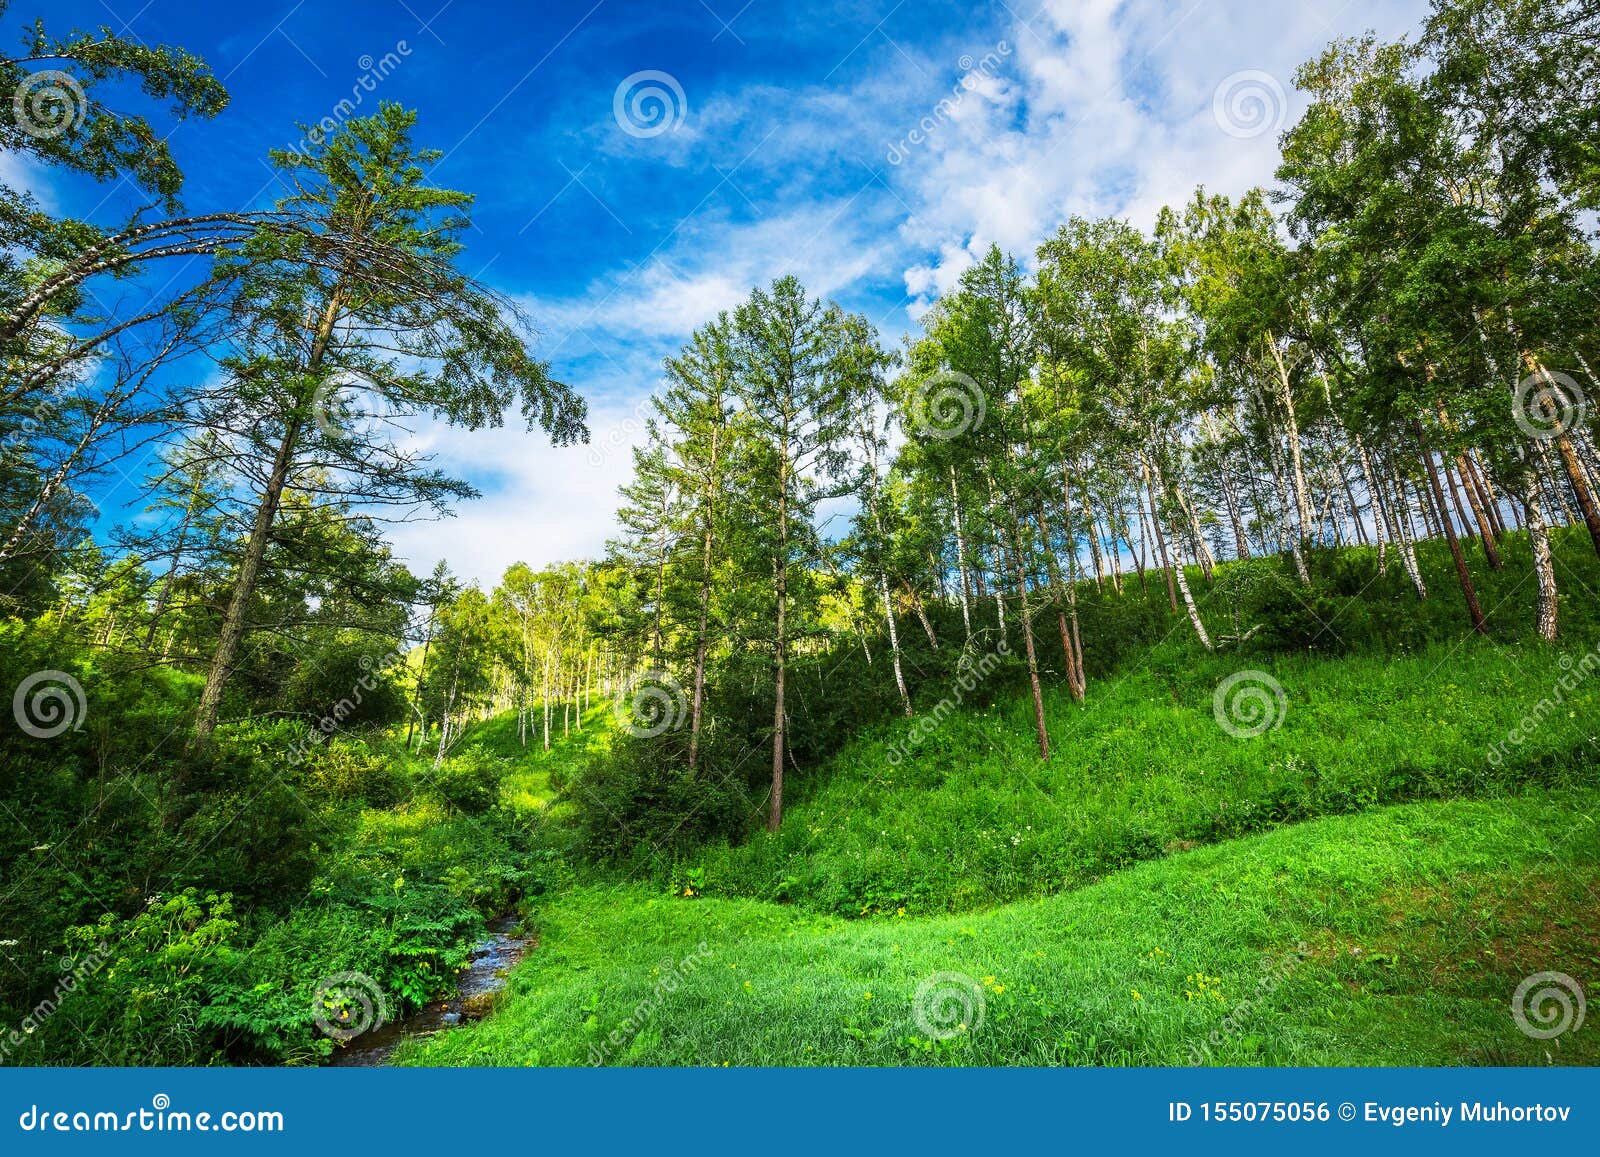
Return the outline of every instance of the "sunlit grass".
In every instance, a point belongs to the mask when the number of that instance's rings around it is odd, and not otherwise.
[[[482,1024],[409,1046],[402,1060],[422,1064],[587,1064],[608,1044],[611,1064],[1485,1064],[1596,1063],[1600,1038],[1585,1029],[1545,1042],[1520,1032],[1510,1013],[1511,996],[1523,976],[1552,969],[1567,972],[1592,991],[1600,982],[1600,936],[1589,919],[1600,841],[1592,789],[1472,802],[1413,804],[1322,820],[1149,863],[1069,894],[956,916],[848,922],[755,901],[675,898],[643,885],[575,889],[537,915],[541,946],[518,970],[499,1012]],[[942,971],[968,978],[967,1006],[951,1005],[947,1039],[934,1039],[916,1025],[913,1004],[918,985]]]

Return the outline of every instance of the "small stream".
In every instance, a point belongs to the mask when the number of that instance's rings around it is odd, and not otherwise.
[[[388,1064],[393,1051],[401,1042],[485,1017],[492,1006],[493,998],[505,987],[510,970],[537,944],[536,939],[512,934],[518,920],[510,915],[489,921],[488,936],[473,949],[467,966],[457,974],[458,993],[448,1000],[430,1003],[409,1016],[387,1023],[356,1037],[334,1053],[328,1064],[339,1067],[375,1067]]]

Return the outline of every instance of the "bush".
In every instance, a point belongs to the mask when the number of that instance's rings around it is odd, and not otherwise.
[[[342,801],[360,801],[371,807],[384,808],[397,804],[407,796],[408,780],[391,759],[373,753],[362,744],[340,739],[334,739],[309,751],[305,765],[306,786],[314,797]]]
[[[505,763],[474,743],[446,759],[437,770],[429,772],[430,785],[437,796],[457,810],[470,815],[482,814],[494,806],[499,797],[500,782],[506,771]]]
[[[606,861],[623,860],[637,851],[652,853],[689,849],[717,836],[742,831],[754,804],[741,787],[742,767],[719,767],[717,753],[711,751],[698,771],[692,772],[679,760],[663,761],[660,756],[671,748],[650,740],[622,742],[607,756],[592,761],[578,777],[568,797],[575,810],[581,848],[589,857]]]

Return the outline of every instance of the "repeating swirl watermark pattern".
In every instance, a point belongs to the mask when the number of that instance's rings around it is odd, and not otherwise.
[[[318,982],[312,998],[311,1009],[315,1024],[325,1035],[341,1041],[347,1041],[387,1022],[387,1001],[381,988],[371,976],[360,972],[340,972],[323,978]]]
[[[13,106],[17,124],[28,134],[41,139],[53,139],[79,127],[87,117],[88,101],[81,84],[69,73],[57,70],[45,70],[28,75],[20,81],[13,95]]]
[[[982,1025],[986,1009],[986,1001],[982,985],[972,976],[960,972],[939,971],[919,982],[913,998],[913,1017],[919,1030],[933,1040],[946,1040],[962,1034],[975,1032]]]
[[[1285,91],[1277,79],[1269,73],[1259,70],[1243,70],[1226,76],[1214,90],[1212,106],[1213,117],[1218,125],[1227,135],[1240,139],[1248,139],[1275,132],[1281,128],[1286,118],[1287,102]]]
[[[1218,723],[1226,733],[1236,738],[1251,738],[1281,726],[1287,707],[1287,698],[1283,686],[1269,673],[1258,670],[1243,670],[1230,675],[1217,685],[1213,697],[1213,712]]]
[[[986,398],[981,388],[973,378],[959,371],[947,370],[932,375],[917,385],[910,400],[909,417],[912,427],[924,436],[946,441],[954,439],[980,427],[986,416]]]
[[[361,441],[377,433],[390,416],[381,396],[376,391],[352,384],[328,381],[321,384],[314,393],[312,401],[312,415],[315,426],[326,438],[342,441]]]
[[[80,730],[87,710],[84,692],[79,682],[69,673],[53,669],[37,671],[23,679],[14,692],[12,706],[14,719],[23,732],[36,739],[51,739],[69,730]]]
[[[1585,995],[1577,980],[1565,973],[1546,971],[1531,975],[1523,980],[1516,989],[1511,1002],[1511,1015],[1520,1030],[1533,1039],[1548,1040],[1582,1027],[1586,1011]]]
[[[1557,438],[1584,424],[1587,418],[1588,400],[1582,388],[1568,375],[1556,371],[1543,370],[1523,377],[1515,387],[1512,406],[1514,422],[1525,435],[1537,441],[1546,441]]]
[[[617,124],[629,135],[639,138],[651,138],[673,131],[681,124],[687,113],[686,95],[679,81],[670,74],[659,70],[643,70],[629,75],[616,88],[613,100],[613,113]]]
[[[682,727],[687,717],[687,698],[681,684],[665,671],[651,669],[639,673],[630,678],[618,694],[614,707],[616,721],[628,734],[636,738],[651,738]]]

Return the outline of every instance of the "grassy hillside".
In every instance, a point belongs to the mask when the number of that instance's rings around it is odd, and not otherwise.
[[[1416,619],[1381,628],[1410,641],[1390,648],[1201,653],[1181,631],[1134,652],[1079,705],[1059,685],[1046,693],[1052,760],[1037,759],[1028,698],[1001,680],[951,712],[935,711],[939,688],[923,686],[919,720],[879,723],[846,740],[830,761],[798,773],[783,830],[672,855],[646,848],[630,863],[578,872],[579,885],[538,901],[530,917],[541,938],[488,1022],[407,1046],[404,1064],[1519,1064],[1600,1062],[1593,1031],[1537,1040],[1511,1019],[1511,997],[1525,976],[1553,970],[1600,984],[1600,936],[1589,919],[1600,880],[1600,743],[1592,726],[1600,701],[1585,629],[1554,649],[1529,641],[1413,637]],[[602,713],[547,755],[501,738],[512,784],[559,784],[581,793],[584,765],[612,740]],[[1215,692],[1240,671],[1261,694],[1253,717]],[[1226,576],[1204,597],[1225,598]]]
[[[1600,938],[1591,919],[1600,846],[1594,790],[1565,790],[1497,800],[1406,805],[1313,822],[1148,864],[1071,893],[960,916],[847,922],[762,902],[667,896],[643,885],[578,888],[539,914],[540,949],[520,966],[498,1012],[484,1023],[411,1046],[402,1059],[413,1064],[713,1064],[1519,1064],[1600,1062],[1600,1037],[1584,1030],[1543,1042],[1519,1032],[1508,1007],[1520,979],[1539,970],[1565,970],[1590,989],[1600,981]],[[931,1037],[916,1024],[918,985],[932,981],[921,1007],[944,1039]]]
[[[1007,697],[988,709],[952,713],[915,747],[908,744],[915,722],[897,721],[851,743],[807,785],[804,778],[782,830],[651,869],[662,885],[692,883],[703,893],[785,901],[843,916],[968,910],[1073,887],[1130,864],[1295,821],[1409,800],[1484,796],[1535,784],[1595,783],[1600,681],[1580,681],[1571,693],[1557,686],[1581,661],[1583,650],[1467,642],[1397,656],[1200,658],[1191,651],[1094,685],[1085,704],[1056,687],[1046,699],[1053,758],[1038,761],[1027,697]],[[1247,665],[1277,681],[1283,697],[1268,709],[1278,724],[1255,736],[1237,737],[1219,722],[1213,696],[1219,683]],[[1515,748],[1504,740],[1542,698],[1563,699]]]

